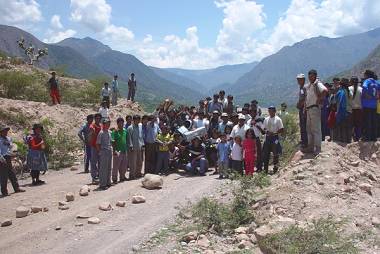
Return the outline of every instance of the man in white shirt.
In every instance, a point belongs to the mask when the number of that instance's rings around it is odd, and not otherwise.
[[[233,127],[230,137],[233,139],[237,136],[240,136],[243,141],[245,138],[246,131],[249,129],[249,126],[245,124],[245,120],[246,120],[245,116],[241,114],[239,114],[238,119],[238,124]]]
[[[319,154],[321,151],[322,134],[321,127],[321,105],[327,93],[327,89],[317,78],[317,70],[310,70],[308,74],[309,82],[305,87],[306,91],[305,107],[307,114],[307,125],[308,145],[304,152],[311,153]]]
[[[268,109],[269,116],[265,118],[263,125],[264,125],[264,130],[266,135],[265,140],[263,147],[263,151],[262,158],[263,156],[264,169],[265,173],[268,173],[269,162],[271,151],[273,154],[273,165],[274,163],[273,173],[276,173],[278,170],[279,156],[281,152],[281,146],[279,140],[279,136],[284,130],[283,124],[281,118],[276,115],[276,109],[274,106],[270,106]]]
[[[263,121],[264,123],[264,118],[258,116],[257,113],[257,109],[255,108],[250,111],[251,115],[251,119],[250,120],[249,119],[247,124],[249,128],[253,129],[254,132],[256,137],[256,164],[257,172],[260,172],[262,169],[262,147],[261,138],[264,131],[264,126]]]
[[[111,88],[109,88],[109,84],[106,82],[105,81],[104,86],[102,89],[101,94],[102,101],[106,101],[107,103],[107,108],[111,107],[110,106],[110,102]]]

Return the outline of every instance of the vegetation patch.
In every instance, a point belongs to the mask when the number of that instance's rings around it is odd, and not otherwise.
[[[357,249],[349,238],[345,238],[341,233],[341,229],[342,223],[337,222],[330,218],[325,218],[314,221],[312,228],[303,228],[296,226],[292,226],[278,233],[266,237],[258,242],[261,249],[267,250],[266,253],[281,254],[285,253],[290,254],[312,254],[316,253],[323,254],[353,254],[358,253]]]
[[[291,159],[295,153],[298,149],[298,143],[300,132],[297,117],[299,116],[295,113],[289,113],[289,114],[283,117],[282,118],[283,123],[284,127],[284,133],[281,139],[282,151],[282,156],[280,156],[280,162],[282,166],[286,165]]]
[[[24,128],[29,126],[30,124],[30,119],[25,115],[19,112],[17,113],[13,113],[4,111],[0,111],[0,117],[1,121],[6,123],[8,124],[12,124],[23,127]]]

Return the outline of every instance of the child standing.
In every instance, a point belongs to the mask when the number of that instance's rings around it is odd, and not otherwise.
[[[102,122],[103,123],[102,128],[97,137],[96,144],[97,151],[99,152],[100,161],[99,172],[99,185],[100,189],[104,190],[111,186],[111,181],[112,159],[112,140],[111,131],[109,130],[110,124],[110,119],[103,119]]]
[[[227,171],[229,167],[229,160],[230,150],[230,146],[227,141],[227,137],[226,134],[221,134],[220,137],[220,143],[218,143],[217,148],[217,154],[219,170],[219,178],[222,179],[225,177],[227,177]]]
[[[240,174],[243,174],[243,156],[242,139],[239,135],[234,138],[234,142],[231,149],[231,165],[232,169]]]
[[[161,133],[157,135],[157,142],[159,145],[159,150],[157,155],[156,174],[168,174],[169,166],[169,144],[174,141],[173,140],[172,135],[170,135],[168,126],[166,125],[162,125],[161,129]]]
[[[248,129],[245,136],[246,138],[243,142],[243,152],[244,164],[245,174],[248,175],[253,175],[254,171],[255,171],[254,166],[255,168],[256,154],[256,139],[255,134],[253,129]]]

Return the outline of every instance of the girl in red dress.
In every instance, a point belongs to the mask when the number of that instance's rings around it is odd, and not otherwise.
[[[245,174],[248,175],[252,175],[255,171],[256,151],[256,143],[255,139],[256,139],[253,129],[248,129],[246,132],[245,139],[243,142],[243,154],[244,162]]]

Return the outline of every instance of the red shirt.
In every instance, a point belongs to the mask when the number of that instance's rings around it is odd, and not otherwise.
[[[90,127],[91,132],[95,134],[91,137],[91,139],[90,143],[92,147],[96,147],[96,143],[97,137],[100,131],[101,131],[101,126],[99,125],[94,124],[96,123],[92,123]]]
[[[31,135],[28,141],[29,148],[33,150],[43,150],[42,147],[42,142],[43,140],[41,136]]]

